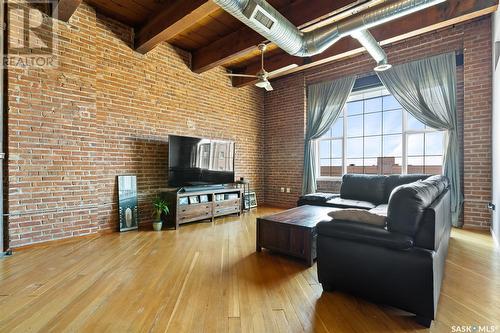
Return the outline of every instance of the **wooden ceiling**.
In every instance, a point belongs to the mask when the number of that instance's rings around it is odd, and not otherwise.
[[[133,27],[135,31],[135,48],[137,52],[146,53],[165,41],[192,53],[192,70],[198,74],[220,65],[224,66],[235,73],[254,74],[258,72],[260,66],[257,45],[265,41],[263,37],[241,23],[209,0],[85,0],[99,12]],[[495,12],[499,0],[449,0],[441,4],[369,30],[380,43],[385,44],[458,23]],[[301,28],[313,28],[327,20],[337,17],[347,7],[357,4],[376,4],[384,0],[268,0],[268,2],[294,24]],[[308,58],[292,57],[273,45],[266,54],[266,70],[273,71],[294,64],[299,66],[292,71],[297,71],[363,51],[358,42],[350,38],[344,38],[320,55]],[[67,22],[82,0],[60,0],[57,10],[59,19]],[[253,78],[233,78],[233,86],[243,86],[253,82]]]

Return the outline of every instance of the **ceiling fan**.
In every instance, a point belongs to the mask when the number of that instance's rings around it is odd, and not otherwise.
[[[256,75],[238,74],[229,73],[226,75],[233,77],[244,77],[257,78],[258,80],[255,85],[260,88],[264,88],[267,91],[272,91],[273,89],[272,85],[270,84],[269,79],[277,75],[282,72],[289,70],[298,66],[299,65],[293,64],[285,67],[272,72],[267,72],[264,67],[264,55],[267,48],[266,44],[263,43],[258,45],[258,47],[261,53],[261,69]]]

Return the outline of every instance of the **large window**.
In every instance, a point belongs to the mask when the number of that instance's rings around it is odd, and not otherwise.
[[[442,173],[444,139],[445,133],[426,126],[404,110],[395,99],[385,88],[377,88],[358,92],[352,93],[342,113],[326,134],[317,141],[319,164],[318,177],[339,177],[346,173],[383,174],[419,173],[438,174]]]

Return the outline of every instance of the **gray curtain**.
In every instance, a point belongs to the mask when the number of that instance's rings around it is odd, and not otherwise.
[[[450,53],[396,66],[384,72],[379,72],[378,75],[384,85],[403,107],[407,111],[424,124],[439,130],[447,130],[447,147],[445,153],[445,164],[444,173],[449,178],[451,186],[452,221],[454,226],[460,226],[459,219],[463,201],[463,196],[461,191],[459,145],[456,103],[456,60],[455,53]]]
[[[321,83],[308,86],[307,91],[307,114],[304,156],[304,165],[303,186],[302,190],[303,194],[314,193],[316,190],[316,151],[314,148],[314,140],[319,138],[328,131],[338,117],[345,105],[355,83],[355,76],[339,79],[334,81]]]

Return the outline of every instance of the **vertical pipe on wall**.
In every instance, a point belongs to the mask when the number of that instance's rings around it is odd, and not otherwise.
[[[492,81],[493,85],[492,90],[492,205],[489,206],[492,211],[492,234],[497,243],[500,247],[500,147],[500,75],[500,10],[497,10],[492,16],[492,68],[493,72]]]
[[[1,23],[0,32],[0,58],[2,62],[2,65],[0,69],[0,131],[0,195],[0,257],[3,256],[5,250],[4,245],[4,234],[3,211],[3,161],[4,157],[3,148],[3,124],[4,102],[4,70],[3,66],[4,50],[4,1],[0,0],[0,25]]]
[[[4,205],[3,203],[4,197],[3,188],[4,156],[4,109],[6,105],[6,96],[7,98],[5,80],[6,78],[4,64],[5,38],[6,25],[5,20],[5,5],[3,0],[0,0],[0,59],[2,63],[0,67],[0,139],[0,257],[3,256],[7,249],[8,243],[4,237],[9,233],[4,232]]]

